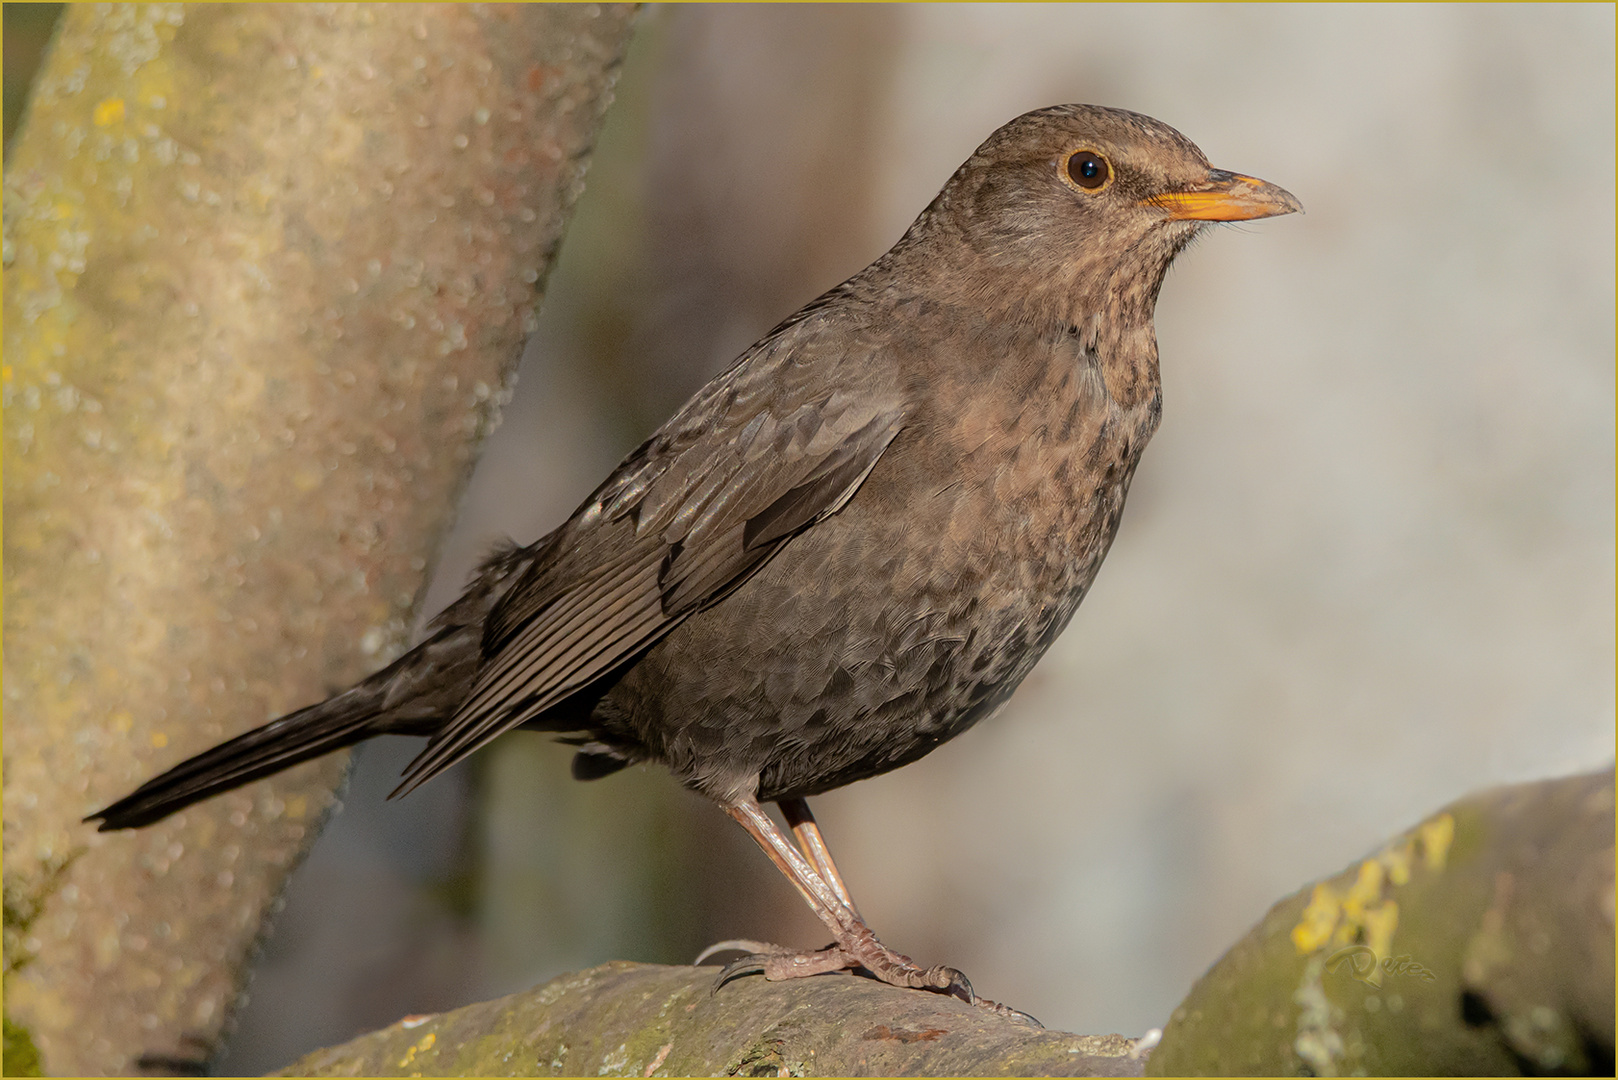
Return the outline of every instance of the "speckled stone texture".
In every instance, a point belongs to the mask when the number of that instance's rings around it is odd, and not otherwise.
[[[896,988],[841,973],[778,984],[746,977],[713,992],[716,968],[667,967],[619,962],[562,977],[523,993],[433,1016],[408,1018],[346,1044],[310,1054],[286,1068],[284,1075],[674,1076],[1139,1076],[1144,1065],[1133,1040],[1120,1036],[1083,1036],[1047,1030],[996,1016],[952,998]]]

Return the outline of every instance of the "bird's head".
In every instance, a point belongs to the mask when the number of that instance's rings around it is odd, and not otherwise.
[[[1165,123],[1126,110],[1084,105],[1062,105],[1026,113],[1001,127],[960,167],[912,230],[916,241],[937,255],[940,270],[959,260],[962,287],[981,291],[971,302],[1048,310],[1100,315],[1104,301],[1124,317],[1150,316],[1162,278],[1174,256],[1209,222],[1247,220],[1301,211],[1299,200],[1281,188],[1248,176],[1213,168],[1196,145]]]

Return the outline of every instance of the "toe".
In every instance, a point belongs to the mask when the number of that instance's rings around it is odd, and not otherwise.
[[[938,965],[927,970],[923,975],[924,985],[928,988],[936,990],[970,1003],[974,1001],[974,997],[970,982],[964,974],[958,970],[944,965]]]
[[[1031,1015],[986,998],[974,998],[972,1003],[978,1007],[1019,1023],[1023,1023],[1037,1028],[1044,1029],[1043,1023]]]
[[[834,946],[817,952],[769,956],[764,958],[763,972],[769,981],[781,981],[854,968],[860,966],[856,960],[840,948]]]

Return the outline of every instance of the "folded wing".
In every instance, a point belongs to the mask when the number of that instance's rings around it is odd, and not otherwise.
[[[466,700],[407,770],[396,795],[413,789],[504,732],[527,722],[639,653],[691,615],[736,588],[797,534],[841,508],[860,486],[904,424],[899,395],[865,387],[862,393],[828,391],[806,402],[792,384],[805,375],[802,364],[750,367],[744,363],[714,382],[619,467],[563,528],[491,613],[485,625],[484,663]]]

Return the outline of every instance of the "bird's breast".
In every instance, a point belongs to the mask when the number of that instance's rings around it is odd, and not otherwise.
[[[1154,348],[1148,363],[1107,363],[1076,334],[1065,334],[1027,350],[1022,367],[962,388],[965,406],[955,411],[940,410],[917,436],[931,446],[920,456],[937,463],[934,493],[914,492],[917,512],[917,519],[936,522],[945,558],[984,562],[1001,568],[994,587],[1049,599],[1088,585],[1116,530],[1127,489],[1143,449],[1156,427],[1160,408]],[[1109,383],[1109,375],[1121,369],[1145,373],[1151,385],[1142,388],[1137,377],[1122,397]]]
[[[894,445],[852,505],[847,530],[863,536],[864,574],[897,601],[894,616],[905,620],[905,634],[873,633],[870,640],[900,642],[928,661],[930,714],[924,722],[946,735],[973,722],[1012,691],[1069,621],[1093,580],[1117,530],[1129,485],[1142,449],[1156,428],[1159,406],[1156,388],[1125,406],[1110,392],[1104,365],[1071,334],[1038,350],[1026,348],[1010,363],[1022,366],[935,386],[930,409]],[[1147,369],[1155,380],[1155,356]]]

